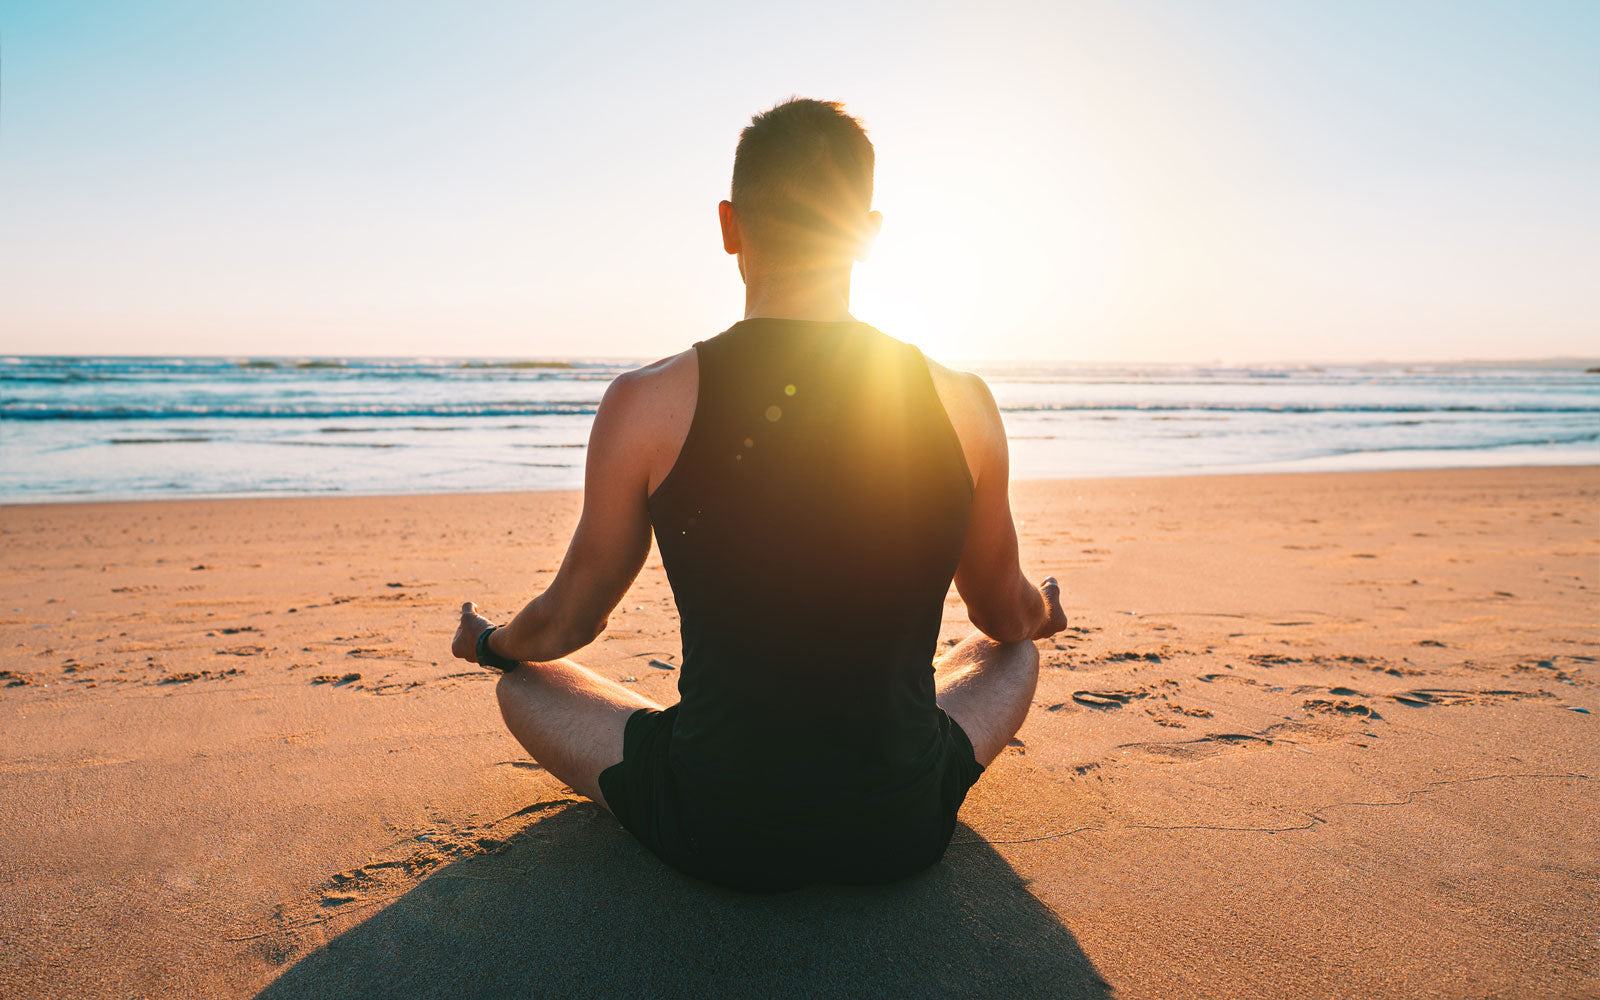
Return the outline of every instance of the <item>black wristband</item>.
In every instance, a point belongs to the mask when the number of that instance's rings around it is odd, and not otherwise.
[[[494,625],[484,630],[477,639],[476,646],[476,655],[477,663],[481,666],[507,672],[519,666],[519,661],[508,659],[497,654],[490,648],[489,641],[490,635],[502,626]]]

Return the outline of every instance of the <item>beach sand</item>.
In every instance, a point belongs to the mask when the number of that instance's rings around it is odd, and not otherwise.
[[[1046,644],[1037,702],[1017,741],[974,787],[944,862],[899,885],[748,896],[696,883],[663,867],[605,814],[528,761],[498,719],[492,675],[447,655],[458,606],[468,598],[503,620],[551,579],[579,510],[575,493],[187,501],[0,507],[0,997],[681,996],[1265,997],[1575,997],[1600,995],[1600,661],[1600,467],[1038,482],[1013,488],[1026,568],[1061,579],[1073,628]],[[661,700],[675,700],[679,650],[670,592],[655,554],[603,637],[576,658]],[[944,638],[966,634],[965,613],[952,590]]]

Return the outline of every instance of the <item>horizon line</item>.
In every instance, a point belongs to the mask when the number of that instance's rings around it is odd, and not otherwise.
[[[1247,360],[1220,358],[1179,360],[1099,360],[1033,357],[983,358],[951,358],[947,363],[977,365],[1032,364],[1055,364],[1087,366],[1138,366],[1171,367],[1216,366],[1243,367],[1267,366],[1290,367],[1351,367],[1411,365],[1536,367],[1583,366],[1590,369],[1600,367],[1600,355],[1550,355],[1529,357],[1401,358],[1374,358],[1362,360],[1299,359]],[[525,362],[650,363],[654,356],[638,355],[568,354],[390,354],[356,353],[313,354],[213,353],[180,354],[166,353],[133,353],[111,354],[0,352],[0,358],[81,360],[90,359],[142,359],[298,361],[472,361]]]

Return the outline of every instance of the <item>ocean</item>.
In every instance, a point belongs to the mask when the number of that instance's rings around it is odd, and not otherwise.
[[[48,357],[0,356],[0,503],[215,496],[382,494],[580,488],[589,426],[608,381],[641,361],[574,359],[531,361],[475,359]],[[1011,443],[1014,479],[1541,464],[1600,464],[1600,377],[1577,362],[1567,365],[1176,366],[1019,363],[966,365],[986,377],[1002,410]]]

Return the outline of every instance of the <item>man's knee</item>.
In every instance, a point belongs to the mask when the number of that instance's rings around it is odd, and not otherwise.
[[[518,699],[520,689],[526,684],[527,678],[519,675],[525,674],[527,667],[519,666],[502,673],[496,684],[497,701],[503,716],[507,715],[513,705]]]
[[[1036,677],[1040,666],[1040,655],[1034,640],[1026,640],[1017,642],[998,644],[996,660],[1008,669],[1024,677],[1031,675]]]
[[[1029,640],[1010,645],[1017,647],[1006,651],[1015,658],[1018,680],[1018,686],[1026,688],[1030,701],[1038,683],[1041,659],[1037,646],[1033,641]]]

